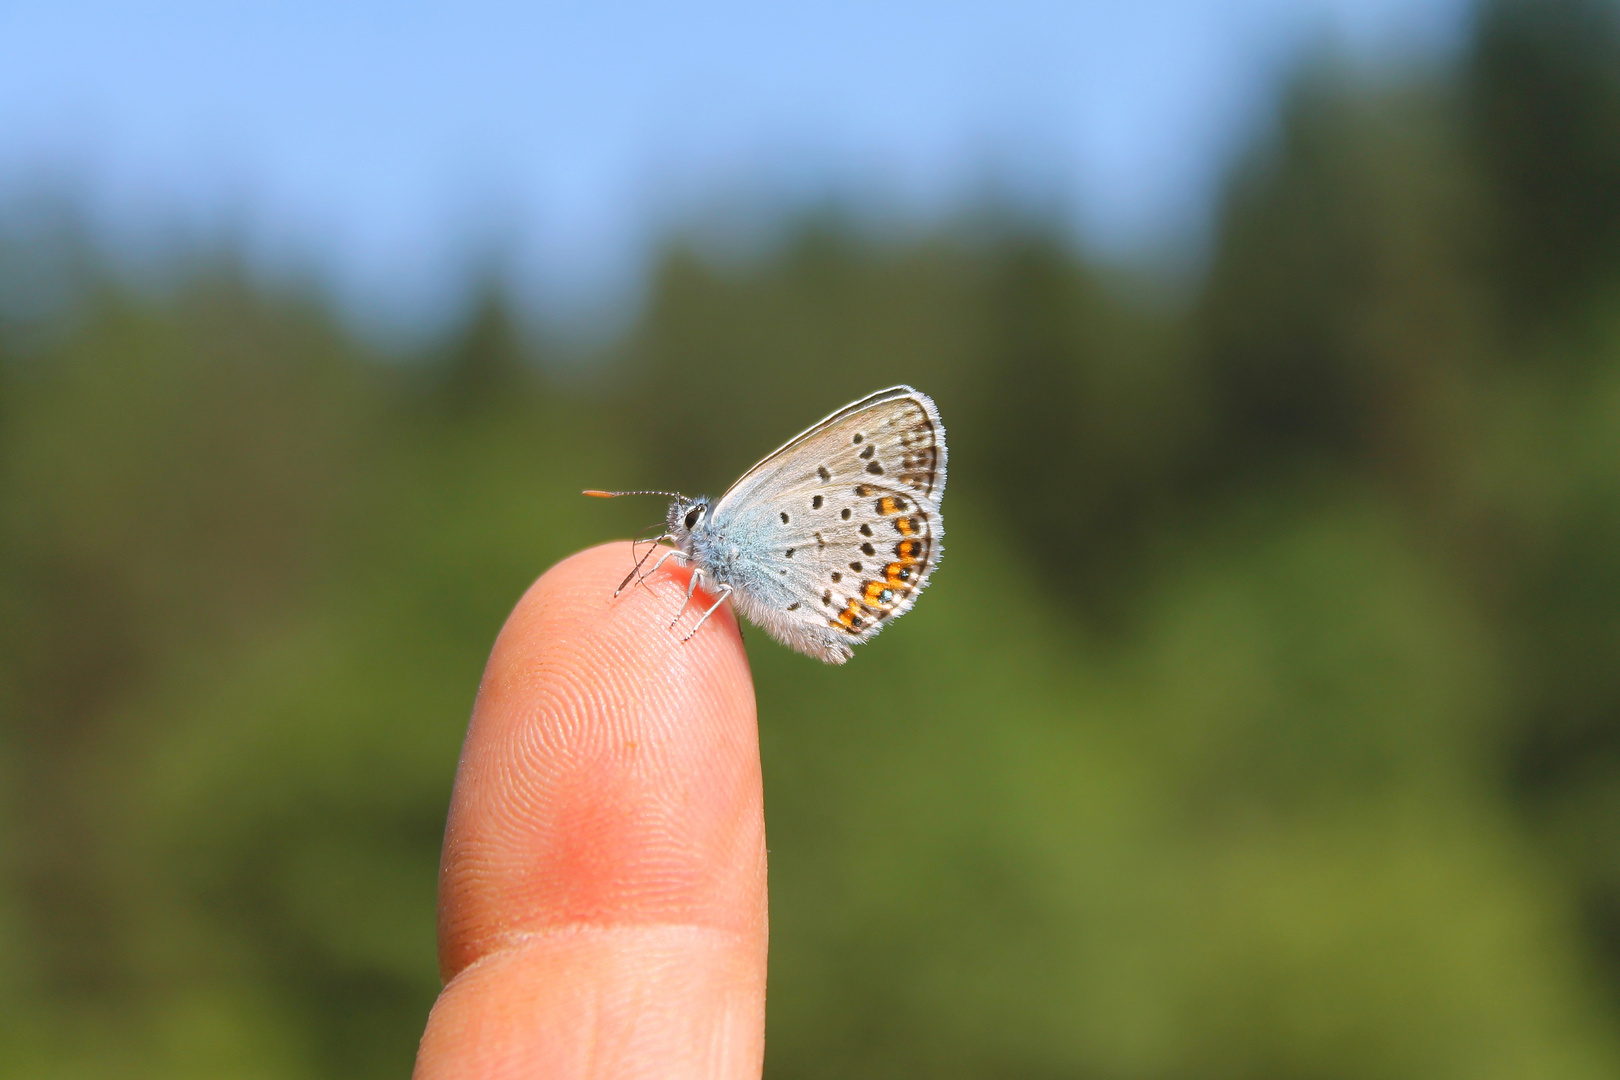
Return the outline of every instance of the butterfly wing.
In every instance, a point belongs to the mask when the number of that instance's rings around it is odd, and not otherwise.
[[[834,413],[762,460],[720,498],[712,515],[717,532],[744,539],[743,550],[758,553],[757,565],[744,568],[733,601],[742,613],[789,647],[839,664],[850,656],[850,647],[878,633],[887,622],[909,610],[940,559],[943,530],[940,506],[945,484],[947,454],[944,429],[932,399],[908,386],[900,386],[875,394]]]
[[[902,479],[919,497],[932,499],[936,506],[942,497],[946,478],[946,443],[937,408],[929,396],[903,384],[872,394],[831,414],[762,459],[734,483],[719,500],[721,504],[735,497],[751,497],[763,483],[768,490],[781,490],[783,479],[803,476],[803,461],[826,454],[829,460],[808,462],[818,482],[826,483],[830,478],[819,474],[818,465],[830,472],[835,464],[847,465],[852,475],[844,479],[872,479],[887,475],[891,480]]]

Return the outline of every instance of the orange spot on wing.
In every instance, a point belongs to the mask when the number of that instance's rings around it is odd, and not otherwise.
[[[838,614],[837,621],[844,629],[852,633],[861,631],[868,618],[864,615],[861,600],[853,598],[847,602],[847,606]]]

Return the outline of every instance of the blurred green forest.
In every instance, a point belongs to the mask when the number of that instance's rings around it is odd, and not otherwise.
[[[1502,1],[1480,9],[1461,53],[1434,69],[1390,75],[1306,63],[1278,105],[1278,124],[1229,177],[1205,273],[1176,301],[1087,257],[1057,226],[992,210],[907,238],[880,239],[836,213],[805,216],[766,255],[726,260],[671,241],[633,327],[582,361],[530,325],[493,278],[437,344],[392,353],[353,333],[320,288],[264,284],[226,250],[145,275],[108,256],[92,234],[18,205],[0,218],[0,1076],[24,1078],[403,1077],[435,993],[434,890],[442,822],[464,725],[487,648],[523,587],[560,556],[650,523],[663,507],[579,499],[583,486],[718,490],[764,451],[846,400],[902,380],[933,393],[951,430],[950,555],[917,612],[834,671],[748,635],[758,684],[771,849],[772,949],[767,1075],[775,1080],[923,1077],[1034,1080],[1552,1079],[1620,1076],[1620,10],[1609,0]],[[850,679],[881,679],[910,704],[879,716],[848,706]]]

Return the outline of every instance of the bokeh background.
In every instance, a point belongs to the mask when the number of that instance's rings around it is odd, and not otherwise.
[[[526,583],[570,550],[648,525],[663,508],[579,499],[583,486],[719,490],[763,451],[846,400],[902,380],[933,393],[951,430],[950,554],[916,612],[833,671],[748,635],[759,693],[771,859],[772,938],[768,1078],[921,1077],[1033,1080],[1564,1079],[1620,1076],[1620,10],[1609,0],[1488,0],[1423,49],[1301,36],[1212,180],[1207,219],[1107,230],[1107,198],[1078,213],[1018,169],[924,211],[915,189],[805,184],[779,199],[717,197],[650,240],[638,283],[605,303],[545,290],[570,272],[554,251],[547,278],[491,218],[455,225],[472,238],[451,289],[380,303],[366,276],[406,256],[290,262],[263,241],[280,227],[142,215],[68,167],[0,172],[0,1076],[357,1078],[405,1076],[435,992],[434,883],[442,823],[464,724],[488,645]],[[751,192],[794,188],[780,160]]]

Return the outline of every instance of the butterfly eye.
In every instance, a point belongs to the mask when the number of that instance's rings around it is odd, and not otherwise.
[[[684,520],[685,527],[689,530],[693,529],[697,521],[701,515],[701,508],[695,508],[688,513]]]

